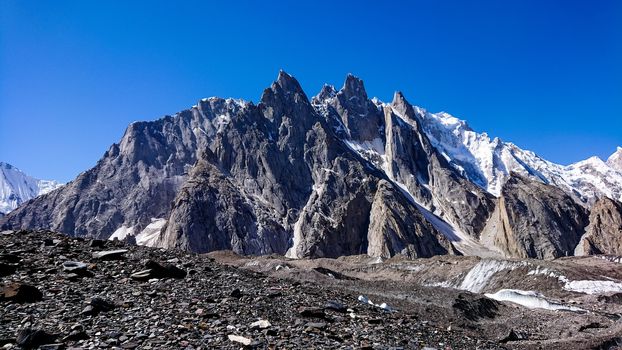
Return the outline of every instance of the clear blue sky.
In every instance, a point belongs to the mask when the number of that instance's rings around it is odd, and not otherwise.
[[[468,121],[473,128],[512,142],[563,165],[595,154],[605,159],[622,141],[622,1],[549,1],[537,0],[364,2],[302,1],[273,2],[141,1],[49,1],[0,0],[0,158],[35,176],[69,181],[82,171],[92,167],[110,145],[119,140],[129,122],[153,119],[182,110],[209,96],[236,97],[257,101],[263,89],[275,79],[281,67],[298,79],[310,97],[326,82],[340,86],[348,71],[364,79],[369,94],[388,101],[395,90],[402,90],[411,102],[432,111],[446,111]]]

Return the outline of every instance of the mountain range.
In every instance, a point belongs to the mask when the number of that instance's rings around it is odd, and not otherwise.
[[[412,258],[445,254],[542,258],[601,253],[622,254],[621,216],[622,184],[622,151],[621,147],[605,162],[595,157],[567,166],[557,165],[515,145],[473,130],[465,122],[445,113],[431,113],[408,102],[402,93],[396,92],[391,103],[368,98],[362,79],[348,74],[341,90],[325,84],[319,94],[309,99],[295,78],[281,70],[276,81],[264,90],[259,103],[211,97],[184,111],[154,121],[131,123],[119,143],[114,143],[94,167],[80,174],[76,179],[13,210],[0,221],[2,228],[48,228],[73,236],[128,240],[145,245],[202,252],[227,249],[246,255],[280,254],[295,258],[326,257],[361,254],[385,258],[400,254]]]
[[[35,197],[49,192],[63,185],[54,180],[42,180],[34,178],[26,174],[17,168],[8,163],[0,162],[0,215],[3,215],[18,207],[20,205]]]

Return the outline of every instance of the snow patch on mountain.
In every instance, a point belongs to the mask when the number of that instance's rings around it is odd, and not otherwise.
[[[613,153],[608,159],[606,163],[608,166],[618,171],[622,171],[622,147],[618,146],[616,152]]]
[[[47,193],[63,185],[57,181],[37,179],[26,174],[17,168],[7,163],[0,162],[0,212],[5,214],[16,208],[23,203],[39,195]]]

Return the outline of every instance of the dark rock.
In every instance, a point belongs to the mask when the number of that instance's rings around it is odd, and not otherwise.
[[[581,332],[589,329],[606,328],[608,327],[598,322],[592,322],[587,324],[586,324],[579,327],[579,332]]]
[[[16,264],[12,264],[4,263],[0,262],[0,277],[8,276],[14,274],[17,270],[18,265]]]
[[[131,278],[138,280],[147,280],[155,278],[159,279],[168,278],[182,279],[186,277],[187,272],[171,264],[166,264],[162,265],[150,259],[145,265],[146,269],[135,273],[131,275]]]
[[[234,298],[238,298],[238,299],[242,297],[243,295],[243,294],[240,289],[235,289],[231,291],[230,296]]]
[[[49,333],[42,329],[25,328],[19,331],[17,334],[16,340],[17,344],[27,349],[35,348],[45,344],[49,344],[54,342],[56,340],[57,336]]]
[[[10,263],[16,263],[20,262],[21,258],[16,254],[4,253],[6,254],[0,254],[0,260],[1,262]]]
[[[599,295],[596,299],[600,302],[609,303],[613,303],[622,305],[622,293],[614,293],[616,294],[606,295]]]
[[[325,318],[326,316],[324,309],[320,308],[301,308],[303,309],[299,310],[299,314],[303,317],[312,318]]]
[[[94,239],[89,242],[89,247],[94,248],[101,248],[105,247],[106,241],[104,240]]]
[[[506,337],[500,340],[500,343],[506,343],[512,341],[520,341],[527,340],[528,338],[527,334],[526,334],[522,332],[516,331],[512,329]]]
[[[65,277],[69,279],[74,279],[77,277],[92,277],[95,275],[90,271],[88,271],[88,265],[84,263],[75,261],[67,261],[63,263],[63,270],[69,274]]]
[[[93,297],[87,306],[83,309],[82,314],[87,315],[93,315],[93,316],[97,315],[101,312],[107,312],[115,308],[116,306],[115,304],[104,299],[97,297]]]
[[[457,310],[467,319],[472,321],[476,321],[482,318],[487,318],[492,319],[496,317],[500,305],[497,301],[487,298],[474,298],[460,294],[457,299],[454,300],[453,308]]]
[[[331,300],[331,301],[326,302],[325,306],[324,304],[324,309],[329,310],[330,310],[341,313],[345,313],[347,312],[347,308],[345,305],[338,301]]]
[[[18,303],[30,303],[40,301],[43,297],[43,293],[39,291],[36,287],[30,285],[14,282],[3,285],[0,294],[0,300],[5,300],[12,301]]]
[[[72,330],[69,335],[65,336],[62,341],[77,341],[90,339],[87,333],[83,330]]]

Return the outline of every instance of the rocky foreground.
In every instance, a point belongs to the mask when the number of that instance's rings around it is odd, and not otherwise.
[[[422,286],[422,280],[437,278],[449,281],[482,264],[483,260],[466,257],[440,257],[401,262],[397,260],[371,264],[369,258],[355,257],[339,259],[293,260],[277,256],[253,258],[222,252],[203,255],[128,245],[118,241],[105,241],[74,238],[45,231],[5,231],[0,234],[0,348],[88,349],[97,348],[147,349],[166,348],[198,349],[217,348],[299,349],[315,348],[364,349],[590,349],[614,349],[622,343],[622,294],[603,296],[583,296],[561,291],[555,296],[586,311],[579,312],[532,310],[515,304],[495,301],[477,293],[437,286]],[[521,268],[514,268],[501,280],[490,279],[481,292],[504,283],[520,283],[530,288],[544,285],[547,279],[520,278]],[[574,261],[563,261],[542,267],[559,269],[572,278],[578,278],[581,270]],[[601,273],[616,277],[619,270],[613,262],[597,259]],[[583,265],[594,262],[590,258],[581,260]],[[551,282],[548,287],[551,291],[558,287]]]

